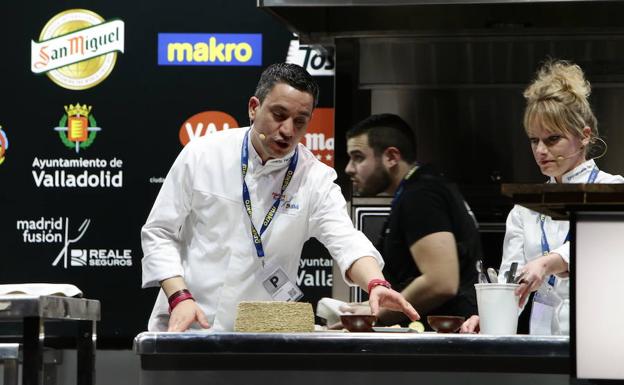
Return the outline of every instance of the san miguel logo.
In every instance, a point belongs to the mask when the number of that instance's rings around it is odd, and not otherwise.
[[[65,146],[71,149],[75,149],[75,153],[79,153],[80,149],[86,149],[92,144],[101,128],[97,126],[94,116],[90,113],[93,106],[81,105],[78,103],[75,105],[64,106],[66,113],[61,117],[58,126],[53,129],[58,132],[61,140]]]
[[[117,57],[117,51],[124,53],[124,22],[120,20],[105,21],[102,17],[91,11],[83,9],[73,9],[59,13],[49,20],[42,30],[38,41],[31,41],[31,71],[37,74],[45,73],[54,82],[64,88],[75,90],[82,90],[90,88],[102,82],[111,72],[115,65]]]
[[[4,162],[6,150],[9,148],[9,144],[8,139],[6,133],[2,130],[2,126],[0,126],[0,165]]]

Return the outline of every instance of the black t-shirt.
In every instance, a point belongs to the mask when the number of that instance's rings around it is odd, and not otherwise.
[[[422,321],[426,321],[426,315],[455,315],[468,317],[477,313],[476,298],[474,285],[477,281],[477,273],[475,269],[475,261],[481,257],[480,236],[473,218],[469,213],[464,200],[456,185],[435,172],[431,166],[421,166],[406,182],[403,192],[395,203],[381,238],[379,250],[383,250],[385,263],[384,275],[397,291],[401,291],[421,274],[410,252],[409,248],[417,241],[427,235],[438,232],[452,232],[456,240],[459,260],[460,280],[458,294],[427,314],[420,313]]]

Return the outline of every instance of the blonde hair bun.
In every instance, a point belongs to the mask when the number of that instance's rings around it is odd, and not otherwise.
[[[524,96],[529,103],[545,99],[555,99],[565,103],[575,101],[570,99],[587,99],[591,93],[591,88],[590,84],[585,78],[584,72],[578,65],[562,60],[550,60],[540,68],[534,81],[524,92]]]
[[[591,130],[589,141],[593,143],[598,136],[597,121],[588,100],[591,90],[590,84],[585,78],[583,71],[578,65],[562,60],[548,60],[537,72],[536,77],[533,81],[525,90],[523,94],[526,99],[526,106],[524,116],[524,127],[528,134],[538,126],[553,132],[568,133],[575,135],[579,138],[584,138],[583,129],[588,126]]]

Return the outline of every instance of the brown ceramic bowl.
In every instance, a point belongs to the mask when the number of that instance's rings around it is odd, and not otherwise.
[[[373,315],[362,315],[349,314],[345,315],[340,315],[342,325],[350,332],[371,332],[374,330],[372,328],[377,320],[377,317]]]
[[[454,333],[458,331],[462,324],[465,320],[465,317],[459,316],[435,315],[427,316],[427,320],[432,329],[439,333]]]

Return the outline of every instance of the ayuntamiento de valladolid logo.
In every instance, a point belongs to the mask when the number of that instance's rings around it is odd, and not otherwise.
[[[32,174],[35,185],[39,188],[90,189],[107,188],[123,188],[123,160],[117,157],[106,159],[98,157],[90,158],[82,156],[83,152],[92,146],[98,134],[104,130],[98,125],[94,116],[92,106],[84,104],[77,103],[64,106],[65,113],[61,117],[54,129],[58,134],[59,142],[65,147],[67,155],[73,155],[49,159],[34,157],[32,164]]]

